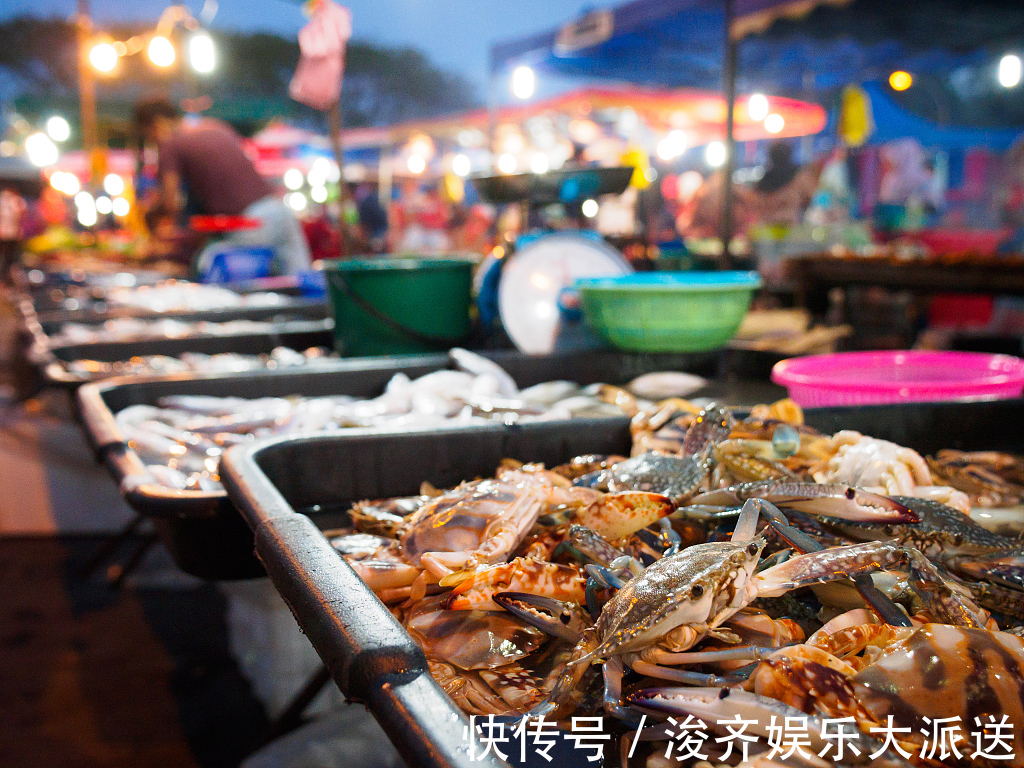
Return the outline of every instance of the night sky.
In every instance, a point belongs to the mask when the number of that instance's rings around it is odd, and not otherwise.
[[[357,38],[391,46],[412,46],[424,51],[437,65],[463,75],[474,84],[480,97],[484,96],[488,50],[491,43],[544,31],[561,25],[587,9],[608,4],[585,0],[395,0],[351,0],[347,4],[353,13],[354,34]],[[215,28],[244,31],[268,31],[293,37],[305,22],[300,3],[289,0],[221,0],[211,26]],[[91,0],[92,15],[98,25],[114,20],[155,21],[169,2],[158,0]],[[22,14],[68,16],[76,9],[75,0],[0,0],[0,20]],[[190,0],[185,4],[195,16],[203,6],[202,0]]]

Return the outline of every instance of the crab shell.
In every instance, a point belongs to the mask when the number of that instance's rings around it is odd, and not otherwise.
[[[877,720],[884,723],[891,714],[897,726],[920,728],[924,718],[961,717],[964,732],[979,730],[974,717],[986,725],[992,715],[998,723],[1005,714],[1012,725],[1015,760],[1005,761],[1004,765],[1024,765],[1024,647],[1024,640],[1008,633],[928,623],[887,648],[877,661],[850,679],[858,702]]]
[[[679,553],[656,562],[618,591],[604,607],[596,625],[600,644],[593,653],[594,659],[639,650],[652,645],[674,628],[684,626],[715,628],[749,601],[747,586],[765,543],[763,538],[740,543],[723,542],[695,545]]]

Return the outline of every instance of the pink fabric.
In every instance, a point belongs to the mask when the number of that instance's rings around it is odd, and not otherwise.
[[[352,33],[351,16],[349,9],[337,5],[329,0],[319,0],[313,12],[312,19],[299,33],[298,38],[301,54],[297,68],[289,87],[290,96],[299,102],[320,110],[327,110],[340,100],[346,44]]]

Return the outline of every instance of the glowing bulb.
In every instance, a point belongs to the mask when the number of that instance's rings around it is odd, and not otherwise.
[[[686,134],[680,130],[673,130],[659,143],[656,150],[659,158],[666,161],[670,160],[681,155],[686,151],[687,145],[687,141]]]
[[[313,201],[319,203],[324,203],[327,199],[328,195],[326,187],[322,186],[314,186],[310,192],[310,196]]]
[[[169,67],[175,62],[176,54],[173,45],[167,38],[159,35],[152,38],[147,49],[148,56],[153,64],[159,67]]]
[[[407,165],[410,172],[417,175],[423,173],[426,168],[426,161],[421,155],[413,155],[408,158]]]
[[[216,54],[212,38],[204,33],[199,33],[192,36],[189,41],[189,58],[192,67],[196,72],[206,74],[212,72],[216,65]]]
[[[122,217],[127,216],[130,210],[130,204],[128,200],[122,197],[116,197],[112,203],[112,210],[115,216]]]
[[[889,83],[893,90],[898,91],[904,91],[910,88],[913,82],[913,78],[908,72],[902,71],[893,71],[889,77]]]
[[[30,162],[38,167],[42,167],[54,164],[58,158],[58,151],[56,146],[47,135],[41,132],[37,132],[25,138],[25,150]]]
[[[81,226],[90,227],[96,224],[98,219],[96,205],[92,196],[87,191],[82,191],[75,195],[74,199],[77,209],[77,218]]]
[[[460,153],[455,155],[452,159],[452,172],[461,177],[465,177],[468,176],[471,170],[471,162],[468,156]]]
[[[753,121],[762,121],[768,116],[769,110],[769,103],[767,97],[762,94],[758,93],[750,96],[747,105],[747,113],[749,118]]]
[[[513,72],[511,85],[513,94],[516,98],[523,99],[527,99],[531,97],[535,91],[536,79],[534,71],[529,66],[518,66]]]
[[[767,116],[764,121],[764,127],[769,133],[776,134],[782,131],[785,125],[785,121],[783,117],[775,112]]]
[[[321,157],[315,159],[306,177],[308,182],[311,187],[321,187],[325,185],[331,172],[331,162],[325,158]]]
[[[998,82],[1005,88],[1011,88],[1019,84],[1022,78],[1022,62],[1020,57],[1012,54],[1007,54],[1002,57],[999,63],[998,70]]]
[[[542,174],[548,171],[550,167],[550,162],[547,156],[541,152],[536,152],[531,159],[531,171],[536,174]]]
[[[516,158],[511,154],[505,153],[499,156],[497,165],[499,170],[503,173],[508,174],[515,172],[517,165]]]
[[[303,186],[304,180],[304,176],[300,169],[294,168],[290,168],[284,173],[283,180],[285,186],[291,190],[298,190]]]
[[[64,118],[59,116],[51,116],[46,123],[46,131],[52,140],[59,142],[66,141],[70,136],[70,126]]]
[[[597,201],[593,199],[587,199],[582,202],[581,209],[583,215],[589,218],[593,218],[597,215],[599,207]]]
[[[103,188],[110,196],[114,197],[122,194],[125,189],[125,183],[122,177],[116,174],[111,173],[106,176],[103,181]]]
[[[118,55],[114,47],[108,43],[99,43],[92,48],[89,53],[89,60],[92,66],[97,70],[104,73],[109,73],[116,67],[118,59]]]
[[[95,205],[97,212],[104,215],[110,214],[113,210],[112,200],[106,196],[101,196],[96,198]]]
[[[306,196],[300,192],[292,192],[286,196],[286,204],[295,211],[303,211],[307,206],[308,202]]]
[[[76,195],[80,191],[81,186],[77,176],[69,172],[55,171],[50,178],[50,183],[53,188],[67,195],[72,196]]]
[[[726,148],[723,142],[715,141],[708,144],[705,151],[705,158],[708,165],[712,167],[720,167],[726,162]]]

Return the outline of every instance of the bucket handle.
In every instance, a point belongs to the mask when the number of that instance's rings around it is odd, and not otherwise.
[[[476,335],[477,330],[475,322],[465,336],[457,338],[443,337],[425,334],[408,327],[384,313],[357,293],[337,271],[332,275],[345,293],[360,309],[386,326],[398,333],[422,344],[442,350],[446,350],[454,346],[463,346]]]

